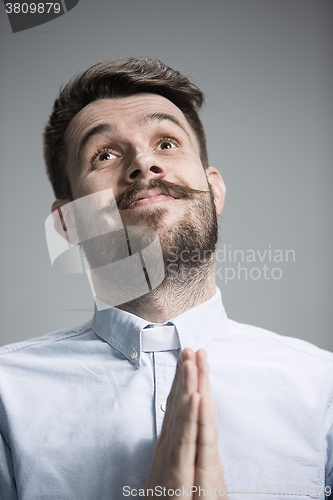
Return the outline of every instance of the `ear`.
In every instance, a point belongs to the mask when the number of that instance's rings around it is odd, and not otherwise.
[[[52,215],[53,213],[54,225],[56,231],[70,243],[73,245],[79,245],[80,243],[77,233],[75,221],[72,204],[70,199],[56,199],[52,205],[51,210]]]
[[[217,215],[221,215],[220,214],[224,205],[225,198],[226,192],[226,188],[223,180],[219,172],[216,168],[210,166],[206,169],[206,173],[207,179],[211,187],[214,196]]]

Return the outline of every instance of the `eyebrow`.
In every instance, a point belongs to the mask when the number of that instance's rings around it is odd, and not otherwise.
[[[77,149],[77,155],[76,153],[77,161],[81,159],[85,150],[85,149],[90,141],[94,136],[103,134],[111,131],[115,128],[113,126],[107,123],[104,123],[97,125],[86,132],[81,139]]]
[[[145,122],[149,123],[152,122],[159,122],[166,121],[164,120],[170,121],[179,127],[187,136],[190,141],[191,141],[191,139],[187,131],[181,122],[175,117],[166,113],[154,113],[145,118]]]

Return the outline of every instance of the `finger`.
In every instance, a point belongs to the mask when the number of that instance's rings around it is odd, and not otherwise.
[[[190,394],[197,388],[193,388],[193,374],[185,368],[184,370],[184,365],[188,366],[188,362],[196,364],[195,353],[191,349],[187,348],[179,355],[177,364],[175,377],[167,402],[168,406],[173,405],[175,401],[178,402],[181,395],[184,391],[184,387],[186,386],[186,392]]]
[[[193,476],[195,464],[197,443],[200,395],[196,391],[191,394],[183,394],[179,400],[177,406],[167,408],[162,430],[161,437],[165,444],[166,448],[166,454],[169,458],[168,463],[174,467],[178,475],[187,474],[190,470]],[[192,378],[197,382],[196,365],[184,365],[185,370],[191,371],[195,374]]]
[[[193,350],[189,348],[185,348],[182,352],[180,356],[180,357],[182,361],[183,362],[187,360],[189,360],[195,363],[196,363],[196,355]]]
[[[176,424],[174,422],[176,417],[181,420],[185,419],[188,411],[188,407],[191,395],[197,392],[197,384],[198,378],[196,365],[190,361],[186,361],[178,370],[183,372],[175,378],[174,388],[167,401],[166,412],[164,420],[165,425],[172,427]],[[173,422],[170,423],[170,418]]]
[[[181,354],[178,362],[174,381],[167,402],[166,412],[162,428],[162,432],[164,435],[165,428],[168,427],[172,428],[175,424],[175,418],[185,419],[188,411],[187,407],[189,403],[189,399],[192,394],[197,391],[197,382],[198,378],[197,373],[197,367],[193,360],[195,360],[195,356],[194,352],[190,350],[186,350]]]
[[[208,396],[212,395],[209,378],[209,366],[207,362],[207,356],[206,352],[201,348],[196,354],[196,362],[198,369],[198,389],[199,393],[203,396]]]
[[[198,392],[198,369],[196,364],[192,361],[186,360],[183,365],[184,378],[183,391],[183,396],[185,399],[196,392]]]
[[[185,417],[182,421],[178,420],[176,428],[180,431],[179,433],[177,453],[179,462],[178,466],[185,471],[188,468],[194,468],[196,456],[197,448],[198,425],[199,415],[200,395],[196,392],[190,396],[187,407],[188,411]]]
[[[197,451],[197,466],[202,469],[206,470],[210,467],[215,466],[219,457],[217,442],[217,435],[216,412],[214,400],[212,396],[202,396],[200,400],[199,411]]]

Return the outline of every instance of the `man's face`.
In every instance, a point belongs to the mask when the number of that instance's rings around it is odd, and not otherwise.
[[[158,232],[162,245],[173,244],[175,240],[169,238],[181,229],[184,233],[189,222],[193,230],[201,239],[210,219],[216,227],[216,215],[215,210],[220,211],[223,203],[223,182],[216,170],[210,167],[205,171],[201,162],[198,142],[192,129],[180,109],[164,97],[154,94],[142,93],[130,97],[114,99],[102,99],[89,104],[78,113],[70,123],[65,136],[67,147],[67,170],[74,199],[112,188],[123,224],[128,226],[143,225],[154,227]],[[213,187],[216,208],[210,187],[211,183]]]

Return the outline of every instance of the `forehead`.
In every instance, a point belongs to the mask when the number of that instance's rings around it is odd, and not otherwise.
[[[77,113],[68,125],[65,135],[65,140],[73,140],[92,127],[102,123],[111,122],[114,127],[120,129],[129,125],[140,126],[144,125],[147,117],[156,112],[168,114],[176,118],[186,129],[193,137],[193,132],[184,115],[180,109],[170,101],[162,96],[150,93],[140,93],[129,97],[100,99],[89,104]]]

